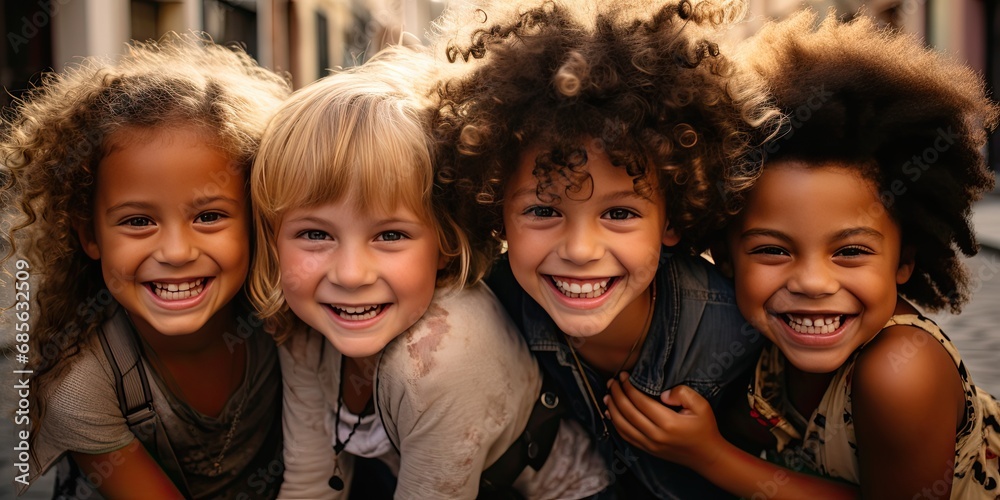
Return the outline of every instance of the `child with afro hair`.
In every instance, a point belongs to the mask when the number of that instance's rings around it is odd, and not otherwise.
[[[659,395],[677,384],[688,384],[712,401],[754,360],[762,344],[737,311],[731,283],[696,253],[755,176],[755,164],[740,159],[774,129],[780,113],[768,106],[763,89],[720,54],[715,31],[744,16],[742,2],[617,2],[613,5],[551,1],[507,11],[501,6],[482,7],[473,30],[446,35],[448,59],[471,59],[471,70],[441,85],[436,130],[442,143],[437,177],[455,186],[454,213],[469,220],[472,241],[499,258],[487,280],[516,322],[547,375],[558,383],[576,419],[592,432],[615,482],[608,496],[669,498],[698,494],[709,498],[725,494],[690,471],[653,455],[605,417],[607,386],[623,374],[642,400],[660,406]]]
[[[987,98],[982,81],[973,71],[924,47],[916,38],[878,29],[867,17],[841,25],[831,16],[815,29],[815,14],[803,13],[764,28],[745,46],[745,63],[768,82],[777,104],[792,118],[785,136],[766,147],[763,172],[746,198],[746,206],[729,227],[722,261],[733,270],[739,307],[748,321],[774,343],[762,352],[749,391],[750,412],[744,411],[746,437],[767,452],[768,461],[736,449],[718,434],[710,408],[686,389],[674,389],[669,402],[685,407],[679,414],[663,412],[657,423],[672,434],[659,449],[659,456],[684,463],[732,493],[751,498],[779,478],[781,498],[830,498],[997,498],[1000,407],[995,399],[975,387],[954,346],[935,323],[918,311],[959,310],[969,297],[969,279],[958,254],[974,255],[978,249],[969,219],[972,203],[995,185],[982,153],[988,130],[996,125],[999,107]],[[611,414],[629,415],[628,401],[616,393]]]

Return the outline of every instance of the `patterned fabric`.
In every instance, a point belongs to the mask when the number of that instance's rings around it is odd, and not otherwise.
[[[767,453],[770,461],[794,470],[834,477],[859,484],[859,476],[851,398],[851,378],[855,361],[862,348],[855,352],[834,376],[817,408],[808,420],[797,426],[784,389],[786,359],[775,346],[767,346],[761,355],[748,394],[752,416],[775,436],[778,445]],[[906,325],[924,330],[943,345],[953,359],[961,377],[966,400],[965,423],[956,435],[956,463],[951,499],[1000,499],[1000,465],[997,457],[1000,447],[1000,407],[997,400],[974,385],[954,345],[932,320],[918,315],[896,315],[885,326]]]

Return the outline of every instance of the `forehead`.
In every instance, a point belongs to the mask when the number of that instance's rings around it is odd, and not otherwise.
[[[234,164],[228,156],[199,131],[158,129],[139,133],[129,132],[114,135],[108,140],[109,148],[98,166],[96,191],[99,197],[133,197],[150,199],[173,198],[179,205],[194,199],[214,197],[218,195],[243,198],[245,193],[244,172]]]
[[[740,220],[744,226],[788,224],[791,228],[807,233],[819,234],[824,227],[832,230],[856,227],[872,227],[882,232],[898,227],[881,201],[875,183],[863,176],[859,169],[849,165],[836,163],[813,165],[795,161],[782,161],[767,165],[747,198],[747,203]]]
[[[645,176],[631,176],[624,166],[615,166],[600,141],[587,140],[580,143],[579,149],[568,152],[555,150],[551,147],[535,144],[522,150],[506,186],[507,198],[550,194],[562,198],[568,196],[572,199],[585,200],[597,192],[627,190],[638,194],[644,199],[659,198],[657,189],[639,189],[649,183],[649,179],[655,176],[655,168],[648,168]],[[557,164],[552,158],[558,155],[562,156]]]

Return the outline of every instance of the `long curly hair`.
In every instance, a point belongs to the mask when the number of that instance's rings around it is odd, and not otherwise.
[[[915,269],[909,281],[898,287],[901,295],[932,312],[946,307],[957,314],[969,297],[969,278],[958,252],[971,257],[979,250],[970,220],[972,204],[993,187],[995,180],[982,155],[988,132],[996,126],[1000,108],[988,98],[982,79],[972,70],[927,48],[916,38],[880,28],[863,15],[843,25],[830,15],[816,28],[816,14],[807,11],[763,28],[741,48],[746,66],[766,80],[777,103],[790,118],[783,136],[763,148],[766,162],[784,159],[815,165],[835,163],[853,167],[877,187],[882,207],[901,227],[904,245],[915,249]]]
[[[439,250],[449,261],[438,273],[436,286],[458,288],[476,283],[488,267],[488,257],[472,253],[468,238],[441,202],[440,187],[434,184],[433,143],[430,132],[428,91],[436,75],[434,61],[423,49],[394,46],[382,51],[364,65],[335,73],[300,89],[280,107],[266,129],[250,175],[258,245],[249,287],[251,299],[279,344],[307,326],[291,311],[284,298],[276,241],[283,217],[289,210],[349,200],[364,212],[391,213],[400,204],[410,209],[436,231]],[[284,276],[285,281],[295,280],[295,276]]]
[[[782,116],[769,104],[761,83],[744,75],[722,55],[712,36],[721,28],[744,16],[745,2],[732,1],[617,2],[605,4],[584,1],[579,5],[552,0],[517,12],[483,9],[475,11],[474,29],[454,20],[442,27],[441,49],[450,61],[465,60],[471,68],[439,85],[435,133],[440,145],[438,179],[455,187],[455,211],[470,221],[474,241],[496,256],[502,246],[502,205],[505,186],[517,167],[519,156],[531,146],[541,146],[535,166],[539,197],[559,198],[551,180],[561,177],[583,181],[587,142],[605,151],[613,164],[626,170],[634,179],[636,192],[658,188],[667,202],[667,215],[687,251],[703,248],[705,237],[720,226],[724,215],[759,174],[759,167],[746,152],[774,132]]]
[[[158,42],[133,43],[117,63],[92,57],[63,71],[44,75],[40,86],[27,93],[5,117],[0,150],[0,177],[4,182],[0,196],[13,216],[13,229],[3,237],[12,245],[4,261],[15,255],[27,261],[38,280],[33,292],[38,311],[32,313],[30,367],[39,386],[57,378],[66,361],[114,310],[112,297],[102,276],[100,261],[92,261],[83,251],[77,233],[90,227],[97,169],[112,145],[112,136],[122,130],[148,131],[168,127],[190,127],[201,132],[245,172],[249,167],[269,115],[291,91],[287,79],[261,67],[241,49],[222,47],[199,35],[168,35]],[[32,410],[44,411],[44,400],[34,400]]]

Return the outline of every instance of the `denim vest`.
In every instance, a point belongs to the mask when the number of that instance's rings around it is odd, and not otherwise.
[[[757,331],[744,320],[736,306],[733,285],[703,258],[669,254],[664,246],[655,278],[658,292],[649,333],[640,350],[637,362],[630,372],[630,381],[636,388],[655,398],[669,388],[682,384],[690,386],[704,396],[716,409],[722,388],[755,363],[765,342]],[[637,481],[657,498],[675,499],[692,498],[733,498],[689,469],[654,457],[632,446],[619,436],[609,420],[607,424],[610,436],[603,438],[604,428],[601,415],[596,412],[572,355],[559,329],[541,306],[519,287],[505,255],[495,266],[487,281],[515,321],[546,374],[558,383],[574,417],[592,432],[596,444],[610,471],[612,483],[619,479]],[[584,363],[583,367],[603,413],[607,381]],[[598,498],[615,498],[613,486]]]

